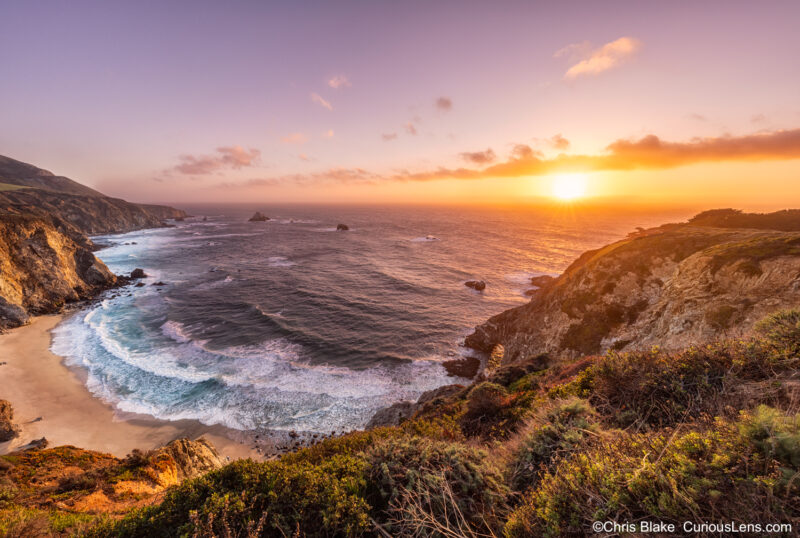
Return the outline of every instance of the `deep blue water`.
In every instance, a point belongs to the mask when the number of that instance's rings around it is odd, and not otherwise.
[[[110,293],[101,302],[68,318],[54,332],[53,351],[88,371],[88,389],[123,410],[170,420],[193,419],[238,429],[292,429],[323,432],[362,427],[377,409],[460,379],[448,377],[440,362],[466,352],[458,345],[476,324],[508,308],[523,303],[531,275],[560,273],[579,253],[622,237],[636,226],[661,224],[667,217],[577,215],[569,212],[542,214],[535,211],[443,208],[247,207],[187,207],[196,217],[166,228],[95,238],[108,246],[96,254],[121,275],[141,266],[149,276],[143,286]],[[463,283],[474,278],[488,282],[483,294],[466,288]],[[256,208],[274,218],[266,223],[246,222]],[[349,224],[349,232],[334,231],[338,222]]]

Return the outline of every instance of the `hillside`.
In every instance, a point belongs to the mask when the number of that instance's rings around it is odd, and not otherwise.
[[[108,196],[65,177],[54,175],[50,172],[0,155],[0,183],[18,188],[0,188],[0,213],[10,213],[20,215],[52,216],[72,224],[87,235],[128,232],[137,229],[163,226],[165,219],[180,218],[188,216],[184,211],[165,206],[136,204]]]
[[[67,303],[90,298],[100,291],[115,286],[117,279],[102,262],[92,254],[89,242],[70,227],[60,230],[52,218],[29,215],[0,215],[0,330],[18,326],[27,323],[30,315],[42,314],[57,311]]]
[[[0,155],[0,182],[20,186],[86,196],[103,197],[103,194],[68,178],[54,175],[53,173],[30,164],[19,161]]]
[[[139,229],[165,226],[164,219],[186,217],[186,212],[166,206],[140,205],[109,197],[67,178],[58,176],[29,164],[0,156],[0,331],[27,323],[29,316],[57,311],[68,303],[93,297],[100,291],[116,285],[119,280],[92,253],[94,246],[88,235],[118,233]]]
[[[559,277],[536,292],[529,303],[497,315],[478,327],[465,341],[468,346],[488,353],[502,345],[504,363],[512,363],[540,354],[577,356],[613,350],[647,349],[654,345],[674,349],[708,342],[723,336],[747,335],[759,319],[772,312],[800,304],[800,232],[771,230],[770,226],[800,230],[800,211],[758,216],[725,211],[703,213],[688,223],[668,225],[635,233],[623,240],[582,255]],[[731,227],[740,222],[750,224],[749,228]]]

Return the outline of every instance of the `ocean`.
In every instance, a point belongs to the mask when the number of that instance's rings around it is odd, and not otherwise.
[[[191,419],[244,431],[291,430],[328,433],[362,428],[377,410],[439,386],[468,380],[448,376],[441,362],[471,353],[460,345],[475,325],[504,310],[525,303],[531,276],[560,274],[581,252],[618,240],[638,226],[651,226],[679,218],[662,215],[603,215],[564,211],[450,208],[294,206],[186,207],[194,216],[171,227],[93,238],[106,247],[96,253],[116,274],[127,274],[140,267],[148,274],[143,286],[108,291],[98,302],[68,317],[53,332],[52,350],[69,365],[85,369],[88,390],[120,410],[168,420]],[[465,280],[485,280],[483,293],[464,286]],[[256,209],[271,217],[268,222],[247,222]],[[338,223],[348,224],[350,231],[336,231]]]

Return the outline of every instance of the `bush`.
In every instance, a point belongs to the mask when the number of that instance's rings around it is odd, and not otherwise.
[[[756,326],[757,331],[763,336],[768,343],[779,352],[795,357],[800,354],[800,310],[785,310],[773,314],[760,321]]]
[[[677,431],[646,435],[621,435],[615,440],[597,442],[593,448],[561,462],[553,473],[547,473],[508,520],[504,533],[510,538],[540,535],[588,534],[592,522],[599,520],[632,521],[648,519],[679,523],[686,519],[748,523],[756,521],[785,521],[796,515],[800,507],[796,491],[782,491],[780,463],[768,456],[751,435],[739,432],[764,432],[757,424],[776,424],[775,420],[762,411],[758,421],[735,424],[718,420],[712,429],[681,434]],[[778,414],[778,423],[795,422]],[[794,475],[799,468],[792,464],[788,470]],[[764,436],[756,433],[756,440]]]
[[[374,447],[367,455],[369,462],[368,499],[393,536],[437,536],[436,524],[452,529],[460,529],[461,534],[490,532],[497,527],[508,491],[503,483],[500,471],[488,462],[485,452],[462,444],[434,441],[422,438],[388,440]]]
[[[483,382],[472,388],[466,397],[466,411],[459,417],[459,424],[464,434],[468,437],[481,437],[485,439],[502,439],[506,438],[515,431],[529,410],[533,394],[528,392],[521,392],[510,394],[506,388],[498,384],[489,382]]]
[[[567,383],[552,388],[549,393],[551,397],[575,396],[588,399],[610,425],[622,427],[634,426],[667,427],[708,414],[714,416],[723,411],[724,406],[742,404],[734,399],[733,388],[739,387],[746,381],[758,381],[774,377],[776,373],[792,367],[792,362],[784,360],[785,355],[760,341],[735,341],[731,340],[692,348],[670,354],[655,347],[652,351],[618,352],[610,351]]]
[[[794,469],[800,469],[800,414],[792,416],[787,415],[776,409],[761,405],[752,413],[742,413],[742,417],[739,427],[740,434],[751,442],[762,454],[768,460],[776,460],[794,475]]]
[[[510,484],[515,491],[523,491],[536,484],[540,474],[554,469],[557,462],[573,453],[584,445],[588,437],[598,430],[595,418],[595,412],[586,401],[577,399],[555,401],[543,411],[530,432],[524,436],[510,463]]]
[[[308,537],[357,536],[368,528],[368,506],[364,499],[366,461],[361,457],[337,455],[318,465],[303,462],[287,463],[280,461],[257,463],[250,460],[240,460],[200,478],[188,481],[169,491],[161,504],[136,512],[117,523],[103,526],[95,530],[93,536],[168,536],[245,534],[259,527],[264,536],[292,536],[298,530]]]

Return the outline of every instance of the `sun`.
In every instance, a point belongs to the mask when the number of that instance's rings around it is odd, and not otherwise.
[[[552,195],[556,198],[563,201],[573,200],[585,196],[587,188],[587,177],[583,174],[563,174],[554,177],[552,183]]]

